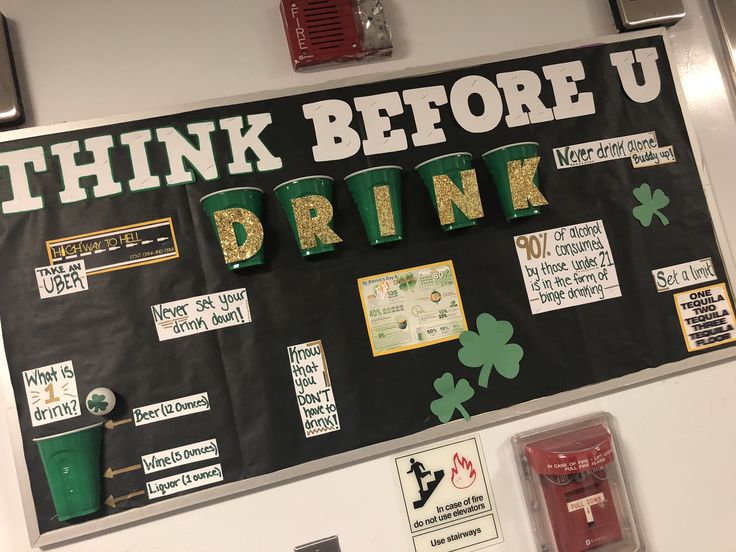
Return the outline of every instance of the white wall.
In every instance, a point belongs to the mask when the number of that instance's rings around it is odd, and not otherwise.
[[[297,75],[292,73],[275,0],[0,0],[0,10],[9,18],[31,123],[41,124],[111,115],[263,90],[274,90],[388,69],[398,69],[614,33],[607,0],[462,0],[385,0],[396,34],[396,55],[392,61]],[[720,552],[736,551],[733,532],[736,450],[733,421],[736,417],[736,363],[724,364],[481,431],[506,543],[492,548],[496,552],[524,552],[534,549],[508,440],[513,433],[585,413],[606,409],[617,417],[627,465],[649,550],[667,552],[691,551]],[[307,541],[338,533],[343,552],[400,552],[409,551],[400,500],[393,484],[391,458],[381,458],[257,493],[241,496],[61,546],[64,551],[225,551],[284,552]],[[689,16],[672,31],[680,75],[731,242],[736,242],[736,219],[727,215],[736,207],[736,187],[731,186],[736,128],[729,84],[722,79],[713,51],[720,53],[707,0],[685,0]],[[6,409],[0,412],[0,471],[5,477],[0,489],[0,548],[13,552],[29,550],[6,426]]]

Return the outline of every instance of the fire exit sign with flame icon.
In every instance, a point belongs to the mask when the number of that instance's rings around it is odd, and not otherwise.
[[[453,552],[459,550],[470,552],[503,542],[500,525],[480,443],[479,437],[474,436],[461,440],[417,450],[394,459],[408,521],[413,550],[417,552]]]

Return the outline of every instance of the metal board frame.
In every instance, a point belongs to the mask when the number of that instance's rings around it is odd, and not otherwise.
[[[704,353],[697,356],[551,396],[536,399],[492,412],[475,415],[467,422],[460,420],[441,425],[412,435],[368,446],[248,479],[224,484],[90,521],[41,534],[38,527],[29,476],[24,456],[19,420],[0,332],[0,387],[4,396],[9,432],[30,544],[35,547],[50,545],[158,517],[230,496],[263,489],[297,479],[324,473],[334,469],[484,428],[585,400],[714,365],[736,357],[736,347]],[[696,138],[677,70],[672,62],[673,50],[666,30],[662,28],[551,45],[496,55],[477,57],[453,62],[380,73],[347,79],[331,80],[318,85],[229,97],[177,106],[167,109],[17,130],[0,134],[0,143],[26,138],[137,120],[149,117],[171,115],[188,111],[321,90],[327,88],[365,84],[376,81],[427,74],[468,66],[545,53],[550,51],[603,43],[615,43],[652,36],[662,36],[673,74],[677,95],[713,222],[719,248],[729,280],[733,282],[734,270],[733,259]]]

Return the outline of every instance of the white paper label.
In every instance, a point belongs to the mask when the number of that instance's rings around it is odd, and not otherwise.
[[[664,292],[692,286],[702,283],[715,280],[716,276],[711,257],[672,266],[653,270],[652,273],[657,291],[660,293]]]
[[[39,426],[77,416],[81,414],[74,369],[71,360],[64,362],[30,370],[23,371],[23,379],[33,427]]]
[[[216,439],[208,440],[152,453],[141,456],[143,469],[146,474],[160,471],[179,466],[219,457],[219,450]]]
[[[136,426],[144,425],[186,415],[207,411],[211,408],[207,392],[205,392],[202,393],[163,402],[153,404],[133,409],[133,419]]]
[[[183,473],[151,481],[146,483],[146,489],[149,499],[155,499],[160,498],[196,488],[223,481],[222,469],[220,463],[209,466],[193,470]]]
[[[535,314],[622,296],[612,254],[602,220],[588,222],[519,236],[514,239],[532,313]]]
[[[245,324],[251,322],[251,316],[246,289],[242,288],[213,294],[199,296],[152,306],[151,309],[157,332],[160,341],[168,340],[226,327]]]
[[[291,346],[287,348],[297,401],[306,438],[339,430],[340,424],[333,393],[323,346],[321,340]]]
[[[664,164],[675,163],[676,159],[673,146],[664,146],[666,147],[656,148],[632,154],[631,156],[632,166],[635,168],[649,167]]]
[[[35,268],[35,274],[41,299],[60,296],[79,292],[89,290],[84,260],[80,260]]]
[[[688,352],[696,351],[736,341],[736,324],[734,320],[732,305],[725,284],[721,283],[697,289],[679,293],[674,295],[683,334]]]
[[[560,147],[553,150],[553,154],[557,168],[562,169],[587,165],[619,159],[631,158],[632,154],[653,149],[658,147],[656,134],[652,131],[643,133]]]
[[[459,550],[469,552],[503,542],[498,516],[478,437],[472,437],[457,441],[417,450],[394,459],[413,546],[414,552],[453,552]]]
[[[573,512],[583,509],[585,514],[587,523],[591,524],[595,522],[591,506],[607,502],[603,493],[597,493],[597,494],[589,496],[567,503],[568,512]]]

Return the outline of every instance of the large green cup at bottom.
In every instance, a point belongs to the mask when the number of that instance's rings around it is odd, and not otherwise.
[[[236,208],[246,209],[254,214],[258,219],[262,221],[262,200],[263,192],[260,188],[248,187],[241,187],[222,190],[206,195],[199,200],[209,218],[218,241],[222,244],[214,217],[215,212]],[[265,258],[263,243],[257,253],[248,259],[227,264],[228,269],[232,271],[247,267],[265,264]],[[242,245],[248,238],[246,230],[242,224],[233,224],[238,247]]]
[[[101,470],[100,465],[102,430],[102,422],[93,425],[47,437],[34,439],[37,445],[46,474],[53,501],[59,520],[63,521],[93,513],[100,509],[101,487]]]
[[[401,240],[403,236],[403,229],[401,207],[401,191],[402,169],[397,166],[383,166],[362,170],[348,175],[344,179],[358,209],[370,243],[374,245]],[[379,210],[387,208],[391,209],[394,232],[382,236]],[[390,206],[377,204],[375,187],[387,186],[390,199]],[[386,196],[379,196],[379,201]]]
[[[334,244],[326,244],[317,239],[317,247],[302,250],[291,200],[311,195],[322,196],[331,202],[333,189],[333,178],[319,175],[298,178],[280,184],[273,189],[287,216],[294,236],[302,256],[307,256],[334,251]],[[333,221],[331,220],[328,225],[333,230]]]
[[[523,160],[533,157],[538,157],[538,143],[532,142],[526,142],[508,145],[488,151],[481,156],[494,179],[504,214],[508,221],[515,219],[540,214],[539,207],[530,206],[519,210],[514,209],[509,180],[508,165],[509,161]],[[538,171],[533,178],[534,185],[539,188]]]
[[[430,195],[433,205],[437,210],[437,203],[434,184],[434,176],[448,175],[458,188],[463,191],[462,181],[460,173],[463,171],[472,169],[472,154],[465,152],[444,155],[424,162],[416,166],[415,169],[419,174]],[[455,221],[456,222],[442,226],[444,231],[449,231],[465,227],[474,226],[478,224],[477,220],[469,218],[453,204],[453,210]]]

